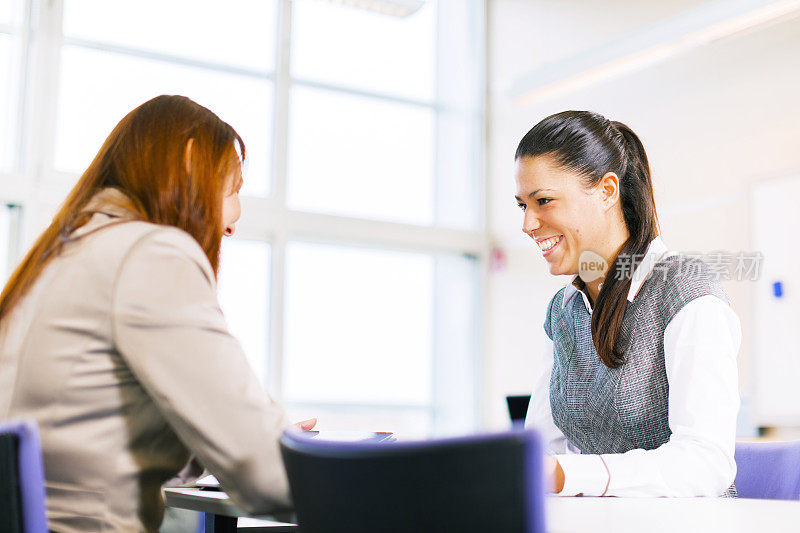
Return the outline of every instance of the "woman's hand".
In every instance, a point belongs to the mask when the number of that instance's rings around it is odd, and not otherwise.
[[[310,431],[316,426],[317,422],[317,418],[313,418],[295,423],[293,426],[302,431]]]
[[[564,471],[556,458],[552,456],[545,456],[545,461],[544,466],[547,479],[550,480],[550,487],[547,488],[554,493],[559,493],[563,490],[565,479]]]

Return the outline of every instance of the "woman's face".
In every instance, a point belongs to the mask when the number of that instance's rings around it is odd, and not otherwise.
[[[222,219],[223,235],[228,236],[234,235],[235,230],[235,224],[241,216],[241,206],[239,196],[239,190],[241,186],[241,175],[238,170],[228,175],[225,180],[224,194],[222,202]]]
[[[517,193],[516,200],[524,212],[523,231],[536,241],[548,263],[550,273],[554,275],[577,275],[580,254],[587,250],[598,252],[603,248],[604,228],[606,221],[603,197],[599,188],[586,189],[581,176],[574,171],[561,168],[547,155],[532,157],[523,157],[517,160],[515,173]]]

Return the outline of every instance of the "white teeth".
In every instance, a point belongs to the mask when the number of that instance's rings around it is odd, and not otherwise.
[[[542,252],[547,251],[554,247],[561,239],[561,235],[556,237],[553,237],[545,240],[538,243]]]

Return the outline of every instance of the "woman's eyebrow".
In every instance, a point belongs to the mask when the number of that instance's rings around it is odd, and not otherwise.
[[[529,193],[528,197],[529,199],[533,199],[536,194],[540,192],[547,191],[553,191],[553,189],[550,189],[542,188],[540,189],[534,190],[533,192]],[[520,197],[515,195],[515,199],[518,201],[522,201]]]

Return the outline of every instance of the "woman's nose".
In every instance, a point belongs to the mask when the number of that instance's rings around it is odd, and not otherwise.
[[[539,229],[541,226],[541,224],[537,217],[532,214],[534,213],[526,212],[522,228],[523,232],[533,237],[532,232]]]

